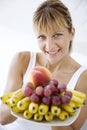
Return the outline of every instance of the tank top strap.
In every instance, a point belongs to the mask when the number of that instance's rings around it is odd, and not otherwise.
[[[29,64],[25,73],[23,80],[23,84],[27,82],[28,80],[28,75],[31,69],[35,66],[36,60],[36,52],[30,52],[30,59]]]
[[[67,85],[68,88],[73,89],[75,88],[78,80],[81,75],[87,68],[87,66],[81,66],[74,74],[71,79]]]

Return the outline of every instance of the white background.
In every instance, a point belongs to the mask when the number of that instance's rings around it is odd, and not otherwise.
[[[32,18],[34,11],[39,4],[40,3],[45,0],[0,0],[0,95],[6,83],[7,75],[9,66],[12,59],[15,53],[19,51],[32,50],[36,51],[40,50],[38,49],[35,37],[32,26]],[[72,56],[82,64],[87,64],[87,23],[87,1],[85,0],[62,0],[68,7],[70,10],[73,20],[73,25],[75,26],[76,32],[75,38],[73,44],[73,51]]]

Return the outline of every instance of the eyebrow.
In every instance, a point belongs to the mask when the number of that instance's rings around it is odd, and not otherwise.
[[[64,31],[60,30],[57,31],[50,35],[54,35],[60,33],[64,33]],[[37,37],[43,36],[47,35],[43,33],[42,34],[38,34]]]
[[[64,31],[58,31],[54,33],[52,34],[54,35],[60,33],[64,33]]]

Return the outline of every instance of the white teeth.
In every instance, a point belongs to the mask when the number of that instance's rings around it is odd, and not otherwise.
[[[57,52],[49,52],[49,54],[55,54]]]
[[[55,54],[59,51],[57,49],[56,51],[48,52],[46,53],[49,53],[51,55]]]

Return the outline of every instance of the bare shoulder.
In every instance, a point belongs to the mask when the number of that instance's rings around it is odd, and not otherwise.
[[[19,52],[14,55],[13,60],[14,63],[18,63],[22,62],[23,64],[23,60],[25,62],[27,60],[29,60],[30,54],[31,53],[27,51],[25,52]]]
[[[11,68],[15,67],[17,71],[18,70],[21,71],[23,74],[26,69],[28,65],[30,58],[30,52],[26,51],[22,51],[24,52],[19,52],[15,54],[12,60],[11,64]]]
[[[87,70],[85,70],[81,75],[78,81],[77,88],[78,89],[83,92],[87,94]]]
[[[8,90],[6,86],[5,91],[5,92],[14,91],[22,87],[23,81],[23,76],[26,70],[29,63],[30,56],[30,52],[19,52],[15,54],[11,62],[11,66],[10,64],[8,74],[6,85],[7,87],[8,85]]]

